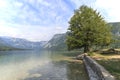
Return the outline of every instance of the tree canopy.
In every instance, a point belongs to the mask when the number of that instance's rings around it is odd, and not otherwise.
[[[69,26],[67,34],[68,34],[66,42],[69,50],[76,49],[84,48],[84,52],[86,52],[90,51],[90,49],[93,45],[97,45],[102,46],[109,45],[111,42],[111,34],[110,27],[107,26],[109,26],[102,16],[101,17],[100,13],[90,7],[83,5],[79,8],[80,9],[75,10],[74,14],[71,18],[69,22]]]

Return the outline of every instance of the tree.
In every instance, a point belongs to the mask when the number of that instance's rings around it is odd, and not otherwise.
[[[68,35],[67,38],[66,42],[69,50],[84,48],[84,52],[89,52],[91,47],[95,45],[98,46],[102,46],[109,45],[111,42],[111,36],[110,27],[108,27],[108,25],[104,19],[102,17],[99,12],[98,12],[87,6],[84,5],[79,8],[80,9],[75,10],[74,14],[71,18],[69,22],[69,26],[67,34]]]

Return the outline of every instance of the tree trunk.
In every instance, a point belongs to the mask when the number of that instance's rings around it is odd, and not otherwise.
[[[90,52],[90,50],[89,46],[85,45],[87,46],[84,46],[84,53]]]

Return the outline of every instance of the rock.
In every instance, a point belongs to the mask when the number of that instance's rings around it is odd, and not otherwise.
[[[80,54],[82,55],[78,55],[76,58],[76,59],[81,60],[83,59],[84,55],[85,54]]]

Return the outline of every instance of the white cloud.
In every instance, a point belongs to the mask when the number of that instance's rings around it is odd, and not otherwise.
[[[50,6],[50,3],[49,3],[44,0],[42,0],[42,4],[46,6]]]
[[[105,19],[106,20],[109,22],[115,22],[120,21],[120,9],[119,11],[120,7],[120,0],[70,0],[76,5],[76,9],[80,7],[80,6],[84,4],[85,5],[87,5],[93,7],[95,9],[97,9],[97,12],[98,10]]]
[[[105,15],[105,18],[106,20],[111,22],[120,21],[120,9],[119,11],[120,5],[120,0],[96,0],[95,5],[95,6],[98,10],[98,12],[99,10],[104,17]]]
[[[7,0],[0,0],[0,4],[4,3],[4,8],[0,9],[2,12],[0,14],[0,36],[9,36],[13,37],[24,38],[32,41],[36,41],[47,40],[51,39],[54,34],[58,33],[62,33],[66,32],[67,29],[66,26],[64,28],[65,23],[64,18],[65,17],[64,14],[59,14],[58,12],[66,11],[66,9],[68,14],[69,12],[66,7],[65,5],[63,9],[62,7],[62,1],[61,4],[57,4],[53,5],[54,2],[49,3],[46,1],[42,0],[38,0],[34,1],[35,0],[30,0],[30,3],[35,6],[33,6],[34,9],[34,7],[40,11],[40,15],[38,12],[38,15],[33,9],[32,11],[31,6],[29,11],[29,6],[25,5],[23,8],[24,2],[16,1],[11,2]],[[42,24],[46,24],[44,26],[40,25],[31,25],[29,24],[33,22],[32,21],[37,22]],[[38,5],[39,3],[43,5],[45,5],[45,7],[37,8],[36,5]],[[50,8],[45,11],[46,5],[48,7],[50,5],[51,5],[55,8],[54,9],[50,7]],[[34,3],[36,2],[40,2],[35,5]],[[14,19],[15,21],[17,23],[14,23]],[[33,20],[31,21],[29,22],[28,20]],[[41,18],[39,18],[39,14]],[[58,10],[56,9],[61,8]],[[28,19],[27,21],[25,20]],[[8,2],[8,6],[7,4]],[[22,10],[21,8],[22,6]]]
[[[50,38],[51,40],[51,37],[55,34],[59,33],[63,33],[67,31],[66,30],[65,28],[56,26],[57,27],[53,26],[48,26],[50,27],[46,26],[39,26],[25,25],[21,25],[15,24],[7,23],[7,26],[4,22],[0,22],[0,36],[8,36],[20,38],[24,38],[31,41],[45,41],[43,40],[48,41]]]
[[[93,5],[93,3],[96,1],[94,0],[70,0],[75,4],[76,8],[76,9],[80,7],[82,5],[94,6]]]
[[[70,7],[69,4],[67,4],[63,1],[62,0],[53,2],[52,1],[38,0],[29,0],[29,3],[33,6],[31,7],[29,6],[23,2],[16,1],[11,4],[9,4],[13,1],[11,0],[11,2],[8,0],[0,0],[0,36],[9,36],[23,38],[34,41],[47,40],[49,40],[53,35],[57,33],[61,33],[66,32],[68,25],[69,18],[70,18],[72,14],[72,10],[70,9],[76,8],[76,9],[80,7],[81,5],[85,4],[94,8],[95,9],[96,9],[104,16],[107,21],[120,21],[120,10],[119,12],[120,4],[119,6],[120,1],[118,0],[70,0],[76,5]],[[15,24],[13,24],[9,22],[13,22]],[[26,0],[27,3],[28,0]],[[21,6],[22,8],[22,9],[20,8]],[[31,24],[33,25],[30,25]],[[37,25],[34,25],[35,24]],[[42,26],[43,25],[45,26]]]
[[[19,7],[23,6],[23,3],[21,2],[15,1],[14,3],[14,7]]]
[[[7,3],[6,0],[0,0],[0,8],[4,8],[7,7]]]
[[[19,33],[19,30],[13,27],[10,27],[9,24],[5,25],[7,23],[3,22],[0,22],[0,36],[7,36],[11,35],[12,37],[16,36],[17,33]]]

